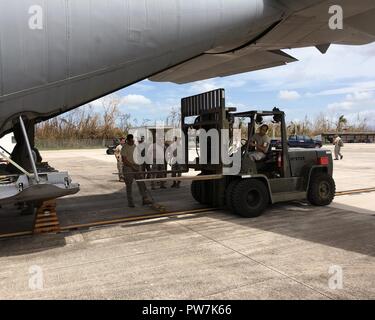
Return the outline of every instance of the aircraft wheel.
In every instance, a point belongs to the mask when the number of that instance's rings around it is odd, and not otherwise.
[[[233,192],[232,202],[235,212],[240,215],[244,217],[251,218],[260,216],[269,204],[269,193],[264,183],[258,180],[254,179],[246,179],[239,182],[236,186]]]
[[[310,185],[307,197],[309,202],[313,205],[318,206],[325,206],[330,204],[333,200],[335,195],[336,189],[335,183],[333,177],[326,173],[317,173],[311,178]]]

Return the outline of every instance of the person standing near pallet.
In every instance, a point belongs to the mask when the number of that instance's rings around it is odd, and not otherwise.
[[[182,168],[181,164],[178,163],[177,154],[178,150],[180,147],[180,139],[176,136],[174,139],[175,148],[170,156],[171,156],[170,162],[172,171],[172,177],[181,177],[182,175],[182,173],[177,171],[181,171],[183,169]],[[171,188],[180,188],[181,181],[179,180],[174,180],[172,185]]]
[[[137,164],[136,159],[136,150],[137,146],[135,145],[134,136],[130,134],[127,137],[126,142],[121,151],[121,153],[123,164],[123,170],[126,187],[128,203],[128,207],[135,207],[133,199],[132,189],[133,181],[139,179],[143,179],[143,173],[142,166]],[[148,197],[146,184],[143,182],[137,182],[138,188],[143,201],[143,205],[150,205],[154,202]]]
[[[145,143],[145,137],[143,134],[138,140],[138,145],[141,149],[142,147],[141,156],[144,160],[145,158],[145,160],[142,166],[142,171],[146,173],[152,170],[151,167],[151,166],[148,162],[146,156],[146,152],[148,149],[149,145],[146,141]],[[151,174],[144,174],[144,177],[147,178],[152,178]]]
[[[114,154],[116,158],[117,162],[117,167],[118,171],[119,179],[120,182],[124,182],[123,165],[121,154],[122,147],[125,145],[125,138],[122,137],[120,140],[120,144],[115,148]]]
[[[159,178],[164,178],[166,175],[162,172],[166,170],[165,159],[165,150],[164,141],[161,139],[156,139],[155,143],[149,146],[147,153],[148,163],[152,163],[152,167],[151,165],[152,170],[151,171],[156,173],[152,173],[152,178],[156,179]],[[164,181],[160,181],[160,188],[162,189],[166,189],[166,182]],[[152,180],[151,183],[151,189],[154,190],[156,189],[156,182]]]

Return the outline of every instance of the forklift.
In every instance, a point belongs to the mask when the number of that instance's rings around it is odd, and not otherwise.
[[[334,200],[336,186],[332,176],[333,170],[332,152],[322,149],[310,149],[292,148],[288,147],[287,129],[285,119],[285,113],[276,108],[271,111],[251,111],[237,113],[235,108],[225,108],[225,89],[218,89],[213,91],[181,99],[181,128],[184,135],[185,161],[188,169],[193,169],[200,172],[197,177],[192,178],[191,193],[194,199],[202,204],[217,207],[224,207],[241,216],[251,218],[260,216],[268,206],[276,203],[300,200],[306,200],[314,206],[327,206]],[[220,130],[228,129],[230,142],[234,145],[233,132],[236,119],[248,119],[247,136],[241,140],[241,145],[236,152],[240,152],[241,162],[239,170],[234,174],[228,173],[228,166],[221,157],[218,162],[212,161],[215,157],[212,152],[218,152],[211,145],[210,139],[205,143],[207,147],[197,152],[197,158],[192,161],[189,156],[189,145],[191,132],[199,132],[202,128],[207,132],[212,129]],[[270,146],[264,159],[257,161],[252,160],[249,156],[254,150],[252,146],[253,138],[259,126],[270,122],[276,126],[280,126],[281,136],[281,142]],[[221,139],[218,146],[220,155],[229,150],[220,150],[226,146]],[[196,134],[196,143],[201,144],[199,134]],[[203,157],[208,161],[202,164],[198,159]],[[235,149],[233,145],[228,149]]]

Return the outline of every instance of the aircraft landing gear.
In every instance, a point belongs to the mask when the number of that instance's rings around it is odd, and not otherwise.
[[[20,204],[19,207],[23,215],[35,214],[36,208],[40,209],[40,206],[51,199],[55,199],[79,192],[79,184],[73,183],[67,172],[59,172],[48,166],[48,163],[41,163],[41,158],[37,150],[34,145],[34,121],[26,121],[20,116],[19,121],[14,127],[14,133],[17,143],[11,155],[0,148],[0,156],[4,158],[9,164],[4,168],[0,168],[4,171],[0,180],[1,189],[0,192],[0,205],[16,204]]]

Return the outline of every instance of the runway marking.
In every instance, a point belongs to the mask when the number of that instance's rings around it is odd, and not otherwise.
[[[67,231],[81,229],[110,225],[124,223],[132,222],[143,221],[154,219],[164,218],[176,216],[203,213],[212,211],[219,210],[219,208],[203,208],[199,209],[181,211],[161,213],[157,214],[149,214],[123,218],[111,220],[107,220],[90,223],[65,226],[60,228],[61,231]],[[33,231],[23,231],[25,232],[20,232],[4,234],[0,235],[0,239],[4,239],[25,236],[33,235]]]
[[[220,208],[200,208],[202,209],[187,210],[183,211],[149,214],[130,217],[126,217],[118,219],[100,221],[91,223],[71,225],[70,226],[60,227],[61,231],[66,231],[96,227],[131,222],[144,221],[154,219],[164,218],[182,215],[194,214],[210,212],[211,211],[220,210]],[[353,195],[357,194],[375,192],[375,187],[370,187],[372,188],[367,188],[351,190],[342,191],[336,192],[335,196]],[[21,232],[12,233],[4,234],[0,234],[0,239],[14,238],[15,237],[29,236],[34,234],[33,231],[25,231]]]
[[[371,187],[373,188],[368,188],[358,189],[343,191],[336,192],[335,196],[351,195],[364,193],[368,193],[375,192],[375,187]]]

